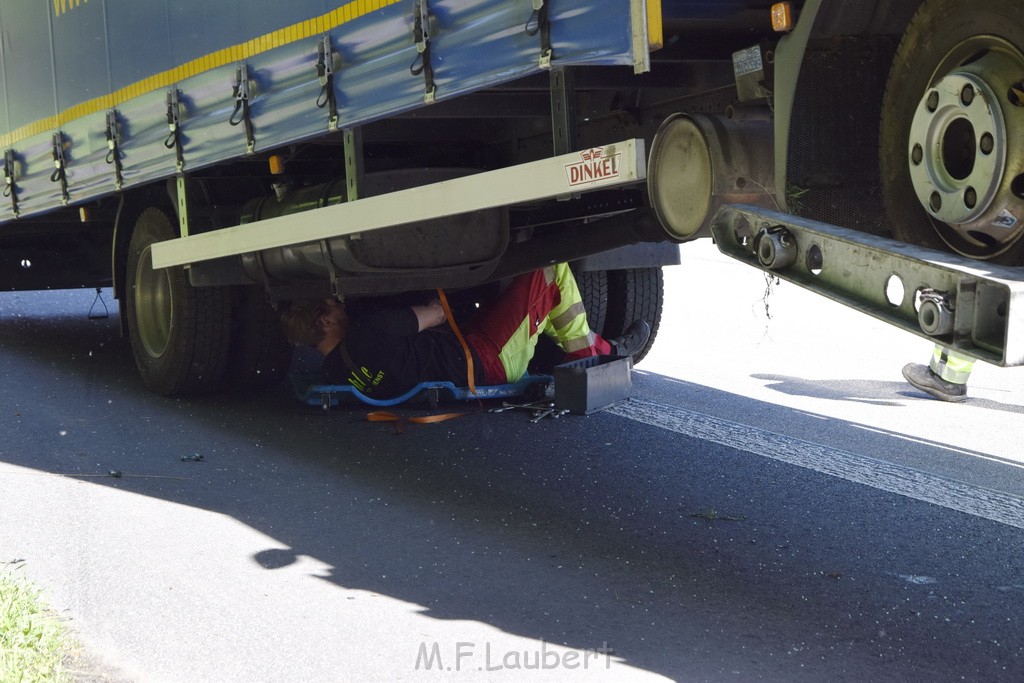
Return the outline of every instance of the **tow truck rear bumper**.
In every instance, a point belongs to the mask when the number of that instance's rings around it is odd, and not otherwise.
[[[1003,366],[1024,366],[1024,269],[994,265],[753,206],[728,204],[719,210],[712,222],[712,232],[720,252],[905,330],[987,362]]]

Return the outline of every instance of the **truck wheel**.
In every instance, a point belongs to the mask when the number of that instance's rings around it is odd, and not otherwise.
[[[225,373],[226,384],[232,389],[239,391],[261,391],[279,385],[290,368],[294,349],[283,332],[277,313],[270,307],[259,287],[239,286],[233,288],[231,320],[231,352],[228,357]]]
[[[160,395],[175,395],[204,392],[218,388],[222,380],[228,348],[230,309],[229,300],[223,287],[195,288],[190,285],[182,268],[152,269],[151,245],[177,236],[166,213],[156,208],[149,208],[140,213],[129,246],[127,275],[126,302],[129,331],[134,357],[145,386]]]
[[[638,362],[646,356],[654,342],[660,322],[663,302],[663,276],[660,267],[623,270],[611,270],[587,271],[576,274],[577,283],[587,312],[588,324],[593,331],[608,339],[620,336],[631,323],[638,319],[645,319],[651,326],[651,335],[648,343],[633,359]],[[555,344],[542,337],[530,367],[531,371],[549,373],[551,367],[561,361],[562,353]]]
[[[647,320],[651,327],[651,336],[646,346],[634,356],[634,361],[638,362],[646,356],[655,341],[662,313],[664,288],[661,267],[607,271],[607,302],[606,315],[601,334],[606,338],[613,338],[621,335],[632,322],[639,319]]]
[[[897,50],[884,97],[880,139],[880,165],[885,206],[895,236],[904,241],[951,251],[974,258],[1012,264],[1021,263],[1024,252],[1024,144],[1024,17],[1018,0],[927,0],[916,13]]]

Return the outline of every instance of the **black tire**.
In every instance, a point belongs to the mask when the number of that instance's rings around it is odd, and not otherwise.
[[[267,302],[263,293],[258,287],[250,286],[233,287],[232,295],[231,328],[231,351],[227,359],[225,374],[226,385],[234,391],[255,392],[262,391],[279,385],[290,369],[294,350],[284,333],[278,315]]]
[[[604,330],[608,304],[608,282],[607,271],[588,271],[580,274],[577,278],[581,296],[587,311],[588,324],[593,331],[605,337]]]
[[[928,0],[918,9],[897,50],[885,92],[880,135],[880,166],[883,195],[889,222],[895,236],[903,241],[1001,263],[1018,264],[1024,262],[1024,178],[1019,150],[1024,143],[1024,113],[1008,85],[1024,77],[1024,15],[1018,0]],[[987,172],[978,190],[970,173],[987,165],[993,152],[980,142],[985,134],[971,123],[969,133],[961,122],[955,138],[950,124],[937,125],[939,121],[956,122],[956,117],[923,115],[922,108],[935,111],[925,98],[940,80],[966,71],[990,86],[1004,122],[1005,142],[996,146],[1008,150],[1006,169]],[[910,169],[939,169],[955,180],[947,195],[923,190],[919,198]],[[952,220],[925,206],[926,195],[959,213],[979,206],[977,217],[962,215]],[[1018,221],[1014,227],[993,237],[994,215],[1001,219],[1003,208]],[[978,96],[976,100],[984,106],[989,98]],[[957,110],[942,105],[938,112]],[[993,196],[991,204],[978,197]],[[934,137],[924,133],[936,130]],[[926,143],[917,147],[918,138]],[[918,187],[929,187],[919,180]],[[974,96],[966,106],[973,106]]]
[[[634,356],[634,362],[638,362],[646,356],[654,343],[660,323],[663,305],[663,275],[660,267],[622,270],[592,271],[576,273],[577,284],[587,312],[588,323],[592,331],[609,340],[620,336],[631,323],[641,318],[651,325],[651,335],[645,347]],[[531,368],[532,372],[550,372],[550,368],[561,359],[561,350],[543,336],[540,341]]]
[[[607,271],[607,299],[606,316],[601,334],[606,338],[614,338],[622,334],[631,323],[641,319],[647,321],[652,329],[648,342],[642,350],[634,355],[634,361],[639,362],[645,357],[652,347],[659,329],[663,306],[664,287],[662,270],[658,267]]]
[[[167,396],[208,392],[219,388],[223,378],[229,338],[230,304],[227,292],[221,287],[195,288],[188,282],[185,272],[179,267],[155,270],[151,266],[150,245],[177,236],[168,215],[158,208],[148,208],[141,213],[135,225],[128,251],[126,301],[129,332],[134,357],[145,386],[153,392]]]

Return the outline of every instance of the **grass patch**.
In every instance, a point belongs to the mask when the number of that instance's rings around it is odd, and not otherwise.
[[[797,215],[801,215],[805,212],[806,207],[803,201],[810,191],[810,188],[802,188],[792,184],[787,185],[786,200],[787,206],[791,213]]]
[[[71,680],[62,667],[66,636],[66,629],[60,619],[51,611],[43,598],[42,591],[34,586],[25,578],[0,568],[0,683],[64,682]]]

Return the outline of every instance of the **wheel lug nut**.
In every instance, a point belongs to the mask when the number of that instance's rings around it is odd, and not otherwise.
[[[937,212],[941,210],[942,206],[942,200],[941,195],[937,192],[932,192],[930,199],[930,206],[933,212]]]
[[[980,140],[980,148],[983,154],[991,154],[994,149],[994,139],[991,133],[984,133]]]
[[[926,105],[929,112],[934,113],[937,109],[939,101],[939,95],[937,91],[931,91],[928,96]]]
[[[915,144],[912,151],[912,161],[915,166],[921,164],[923,160],[923,147],[919,144]]]
[[[972,85],[968,84],[962,90],[960,96],[961,101],[964,106],[970,106],[975,98],[975,91]]]
[[[1008,98],[1011,104],[1017,107],[1024,107],[1024,81],[1023,81],[1011,86],[1008,94]]]
[[[964,203],[967,208],[972,209],[977,205],[977,194],[976,190],[972,187],[968,187],[964,194]]]

